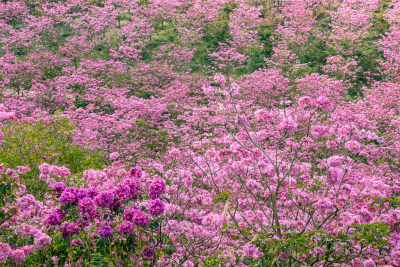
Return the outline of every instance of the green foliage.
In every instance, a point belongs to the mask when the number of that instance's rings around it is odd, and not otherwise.
[[[363,69],[357,73],[357,86],[353,89],[349,88],[349,95],[353,96],[357,95],[363,96],[362,87],[363,86],[368,84],[367,76],[372,76],[367,73],[378,74],[379,72],[379,59],[383,59],[383,52],[378,50],[376,46],[372,44],[368,44],[363,46],[359,53],[357,54],[358,60],[357,58],[358,63]],[[382,80],[382,76],[374,75],[374,80],[378,81]]]
[[[271,56],[273,52],[273,43],[270,39],[274,31],[268,28],[261,28],[259,31],[259,36],[261,37],[261,41],[264,45],[264,56],[268,58],[271,57]]]
[[[371,204],[370,203],[370,208],[374,210],[375,212],[376,208],[380,209],[384,209],[387,211],[390,209],[395,209],[399,207],[400,207],[400,198],[395,197],[387,198],[375,197],[371,197],[373,200]]]
[[[144,90],[140,91],[141,93],[141,97],[145,99],[150,99],[152,95],[153,97],[155,94],[156,93],[149,91]]]
[[[221,193],[214,197],[213,198],[213,202],[217,204],[218,203],[225,203],[228,199],[232,197],[232,195],[226,192],[221,192]]]
[[[26,266],[34,266],[39,263],[45,263],[46,266],[54,266],[52,259],[43,255],[52,255],[58,257],[58,266],[62,266],[66,263],[68,263],[70,258],[72,259],[72,262],[76,262],[77,260],[81,259],[82,266],[116,266],[111,260],[102,253],[92,248],[90,240],[86,236],[82,235],[77,236],[74,238],[78,238],[85,243],[79,246],[75,246],[71,245],[71,240],[64,240],[59,233],[52,235],[52,243],[45,250],[41,251],[41,254],[33,253],[27,258],[25,262]]]
[[[218,51],[216,50],[220,47],[219,43],[226,43],[227,40],[231,38],[229,27],[229,20],[225,19],[220,19],[209,24],[204,30],[204,35],[199,43],[196,47],[196,51],[191,63],[191,67],[193,71],[202,71],[202,67],[211,65],[212,60],[209,54]]]
[[[40,198],[45,192],[46,184],[39,180],[39,173],[38,166],[44,162],[61,166],[65,166],[70,169],[72,175],[77,174],[86,169],[103,167],[102,155],[98,153],[89,151],[72,143],[72,134],[75,127],[65,118],[55,118],[43,119],[35,123],[22,122],[5,124],[2,129],[5,134],[4,142],[1,145],[2,149],[0,152],[0,162],[5,164],[5,167],[15,169],[19,166],[27,166],[31,168],[31,171],[21,176],[21,182],[27,186],[27,191]]]
[[[225,266],[227,265],[227,261],[222,258],[217,257],[222,253],[220,252],[218,252],[208,256],[207,257],[204,261],[204,265],[202,266],[209,267],[216,267]]]
[[[5,174],[1,174],[0,179],[0,225],[2,224],[14,214],[14,207],[10,207],[12,208],[7,212],[5,212],[2,208],[9,204],[13,203],[16,197],[17,197],[14,192],[19,186],[16,183],[15,179]]]
[[[321,68],[325,65],[329,56],[337,55],[335,51],[329,47],[327,45],[325,41],[315,36],[310,36],[308,42],[309,44],[304,45],[305,49],[299,55],[299,59],[301,63],[307,63],[312,68],[314,72],[322,72]]]
[[[178,136],[173,136],[166,130],[160,130],[152,126],[144,120],[138,120],[135,127],[131,131],[131,135],[133,139],[138,137],[142,140],[147,140],[145,146],[148,150],[148,153],[144,156],[149,157],[157,157],[167,152],[167,146],[172,143],[177,144],[181,141]]]
[[[170,26],[168,26],[157,32],[157,36],[150,41],[143,49],[141,54],[142,58],[145,62],[149,62],[153,60],[154,58],[153,56],[155,52],[156,52],[158,47],[166,45],[172,43],[178,43],[178,31],[174,28]]]
[[[259,266],[312,266],[321,261],[325,261],[328,266],[335,264],[345,264],[350,262],[357,256],[361,249],[373,248],[378,250],[380,256],[385,256],[391,253],[389,249],[390,245],[387,239],[390,229],[386,224],[376,222],[372,224],[355,224],[350,227],[348,227],[337,233],[329,233],[321,230],[311,231],[306,231],[303,233],[291,232],[291,229],[285,229],[285,234],[279,239],[274,239],[272,234],[260,234],[258,239],[255,243],[264,254],[260,261]],[[320,248],[320,253],[309,253],[317,248]]]
[[[390,25],[384,18],[383,15],[383,13],[381,13],[377,15],[377,17],[373,22],[372,30],[375,31],[377,36],[385,34],[389,29]]]

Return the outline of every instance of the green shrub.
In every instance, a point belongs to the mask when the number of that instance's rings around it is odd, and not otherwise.
[[[73,143],[72,139],[73,137],[74,126],[65,118],[59,118],[55,117],[48,119],[42,119],[34,123],[29,123],[25,121],[5,124],[2,129],[5,135],[3,143],[1,144],[0,159],[0,163],[4,164],[6,168],[10,168],[15,169],[19,166],[29,166],[31,171],[21,176],[21,182],[27,186],[27,192],[31,193],[40,199],[44,194],[45,182],[39,180],[39,173],[38,166],[44,162],[60,166],[65,166],[70,169],[72,175],[77,174],[86,169],[95,168],[100,168],[103,166],[102,155],[97,152],[89,151]]]

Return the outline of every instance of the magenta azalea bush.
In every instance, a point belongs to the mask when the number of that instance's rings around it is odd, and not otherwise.
[[[0,266],[282,266],[400,266],[400,77],[400,0],[302,0],[280,1],[248,0],[161,0],[47,1],[3,0],[0,7]]]

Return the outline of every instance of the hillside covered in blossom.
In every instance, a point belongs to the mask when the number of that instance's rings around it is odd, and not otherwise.
[[[0,0],[0,266],[165,266],[169,267],[270,266],[346,266],[350,267],[400,266],[400,0],[71,0]]]

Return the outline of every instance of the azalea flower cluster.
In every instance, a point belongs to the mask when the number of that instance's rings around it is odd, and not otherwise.
[[[47,176],[52,193],[48,200],[54,204],[39,214],[47,214],[44,219],[31,226],[34,233],[34,246],[26,246],[22,248],[11,249],[7,243],[1,243],[2,253],[1,261],[5,263],[10,256],[17,263],[23,263],[26,256],[37,249],[41,250],[50,245],[52,240],[46,233],[53,235],[59,232],[64,240],[74,245],[85,244],[82,240],[73,238],[85,233],[90,234],[95,239],[105,238],[113,242],[117,245],[131,236],[140,236],[148,231],[149,223],[161,219],[165,211],[165,203],[161,198],[166,188],[165,180],[159,178],[150,183],[148,192],[143,191],[142,172],[140,167],[131,168],[130,172],[124,171],[125,178],[121,177],[119,182],[115,181],[115,186],[110,190],[104,190],[94,186],[82,187],[67,187],[64,182],[55,182],[56,178],[64,177],[64,172],[53,171],[59,167],[43,163],[39,168],[41,172],[41,177]],[[17,199],[18,207],[18,212],[32,208],[30,202],[37,202],[30,194]],[[152,259],[151,251],[155,251],[151,244],[143,246],[143,258]],[[109,170],[117,168],[119,170],[125,166],[116,161]],[[14,225],[16,218],[7,222],[8,225]],[[144,195],[152,196],[149,200],[143,200]]]

